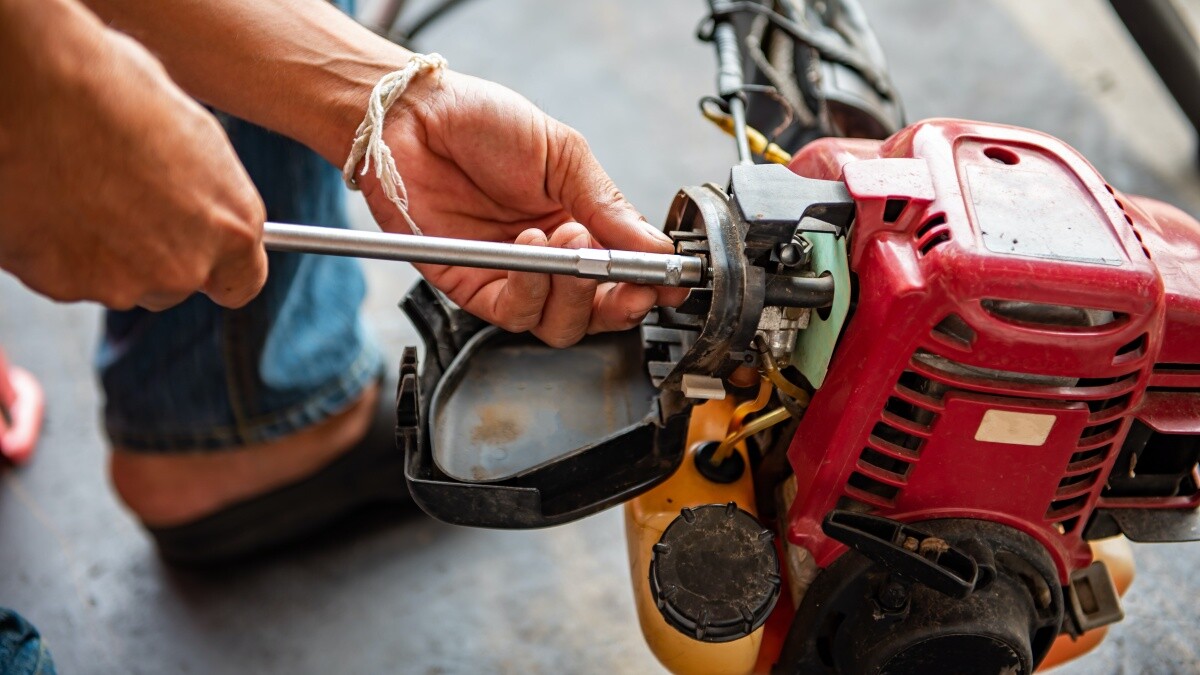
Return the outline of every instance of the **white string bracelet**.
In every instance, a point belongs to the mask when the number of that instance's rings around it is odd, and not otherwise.
[[[390,107],[399,99],[413,79],[423,72],[430,71],[438,74],[447,66],[447,62],[440,54],[414,54],[403,68],[384,75],[372,89],[364,119],[357,129],[349,155],[343,168],[343,178],[348,188],[355,190],[360,189],[354,172],[359,162],[363,164],[360,176],[366,175],[372,162],[375,166],[375,173],[387,197],[397,208],[414,234],[423,234],[408,212],[408,195],[390,149],[383,137],[385,118]]]

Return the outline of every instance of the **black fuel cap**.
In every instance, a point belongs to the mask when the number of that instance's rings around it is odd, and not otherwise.
[[[652,596],[666,621],[681,632],[697,640],[707,642],[727,642],[747,636],[764,623],[777,601],[781,586],[780,567],[772,532],[761,525],[757,519],[731,502],[726,505],[715,504],[683,509],[654,546],[649,573]]]

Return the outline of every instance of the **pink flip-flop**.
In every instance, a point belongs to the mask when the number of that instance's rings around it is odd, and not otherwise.
[[[22,369],[9,366],[2,349],[0,349],[0,455],[14,464],[24,463],[32,456],[42,424],[44,408],[44,395],[41,387],[30,373]]]

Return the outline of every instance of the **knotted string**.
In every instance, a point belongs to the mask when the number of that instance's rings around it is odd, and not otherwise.
[[[384,75],[372,89],[364,119],[357,129],[350,153],[343,168],[343,177],[347,187],[353,190],[359,190],[355,169],[361,160],[363,166],[359,176],[366,175],[373,161],[375,168],[375,173],[387,197],[397,208],[414,234],[423,234],[408,212],[408,194],[390,149],[383,137],[385,118],[390,107],[399,99],[413,79],[423,72],[428,71],[439,73],[447,66],[447,62],[440,54],[414,54],[402,69]]]

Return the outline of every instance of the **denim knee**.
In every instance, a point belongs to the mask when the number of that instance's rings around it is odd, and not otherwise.
[[[55,675],[56,671],[49,651],[35,627],[12,610],[0,607],[0,673],[7,675]]]

